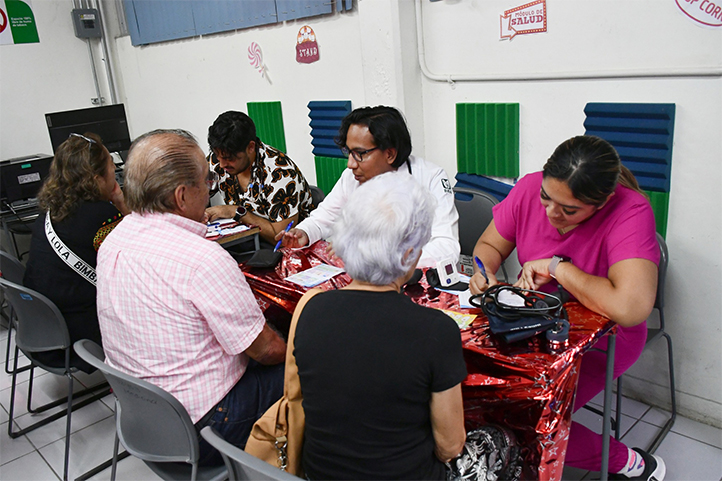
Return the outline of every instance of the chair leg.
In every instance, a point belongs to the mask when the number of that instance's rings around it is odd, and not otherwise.
[[[676,397],[674,375],[672,342],[671,337],[665,332],[661,333],[665,338],[667,342],[670,379],[670,395],[672,412],[669,420],[665,424],[662,429],[657,435],[651,444],[647,451],[652,454],[656,451],[659,446],[671,429],[676,419],[677,412],[676,403]]]
[[[9,357],[10,359],[11,343],[12,334],[13,326],[13,314],[12,307],[10,307],[8,321],[8,333],[6,353],[5,366],[5,370],[6,374],[12,374],[12,371],[8,369],[10,364]]]
[[[116,477],[117,465],[118,460],[119,438],[117,431],[116,431],[114,443],[114,448],[112,462],[111,481],[115,481]]]
[[[12,428],[14,420],[14,405],[17,380],[18,368],[17,364],[18,362],[18,355],[19,349],[16,348],[15,358],[14,358],[12,374],[11,389],[10,403],[8,412],[9,414],[8,430],[8,434],[11,438],[15,438],[20,435],[14,435]]]
[[[8,425],[8,435],[13,439],[26,434],[35,430],[67,415],[65,410],[59,411],[23,429],[13,432],[13,423],[14,403],[17,374],[29,369],[32,371],[35,366],[33,365],[17,368],[17,352],[14,367],[9,414],[10,419]],[[74,394],[76,399],[87,395],[91,393],[95,394],[68,406],[68,412],[74,411],[108,395],[111,391],[107,383],[101,384],[85,389]],[[51,408],[65,404],[69,401],[65,398],[61,398],[32,410],[28,409],[29,412],[34,414],[46,411]],[[28,408],[29,408],[32,395],[32,373],[28,386]]]
[[[67,372],[68,383],[67,411],[65,445],[64,467],[63,474],[63,481],[68,481],[68,470],[70,447],[71,423],[73,392],[73,378],[71,374]]]
[[[614,429],[615,431],[615,439],[620,441],[621,429],[621,424],[622,416],[621,412],[622,400],[622,383],[623,375],[620,375],[617,380],[616,410],[615,423]]]

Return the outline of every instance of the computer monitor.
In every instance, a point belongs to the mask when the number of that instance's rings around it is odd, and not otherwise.
[[[109,152],[119,152],[124,159],[131,142],[124,106],[123,104],[116,104],[68,111],[45,114],[46,121],[54,153],[58,148],[67,139],[71,133],[80,133],[91,132],[100,136]]]
[[[0,162],[0,203],[5,211],[6,205],[35,198],[42,184],[47,177],[53,158],[54,157],[42,154],[38,154],[30,156],[21,157]]]

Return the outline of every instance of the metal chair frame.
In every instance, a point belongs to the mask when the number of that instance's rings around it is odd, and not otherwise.
[[[667,342],[669,378],[670,386],[671,415],[660,431],[651,442],[647,450],[650,454],[654,453],[671,429],[676,419],[677,412],[672,341],[670,336],[665,330],[665,320],[664,311],[665,299],[664,290],[669,259],[668,247],[663,237],[657,232],[657,239],[660,250],[660,260],[658,272],[658,280],[656,297],[654,307],[659,312],[659,328],[648,328],[647,338],[644,349],[646,350],[651,344],[661,338],[665,338]],[[611,419],[612,428],[615,433],[615,439],[619,440],[621,436],[621,418],[623,375],[617,377],[616,396],[616,416]],[[587,404],[586,409],[602,416],[603,412]]]
[[[5,279],[15,284],[22,285],[25,271],[25,266],[16,258],[7,252],[0,250],[0,276]],[[8,327],[8,332],[5,365],[5,372],[12,375],[13,371],[10,368],[10,355],[12,344],[12,332],[15,327],[15,313],[11,305],[8,303],[8,313],[7,317]]]
[[[15,357],[13,365],[8,428],[8,435],[14,439],[66,416],[66,428],[63,479],[67,481],[70,444],[69,440],[71,431],[71,413],[77,409],[93,402],[107,395],[110,391],[106,383],[95,386],[73,393],[74,373],[79,370],[71,362],[71,349],[70,338],[64,318],[54,303],[38,292],[0,278],[0,286],[17,316]],[[32,402],[34,371],[37,366],[56,375],[66,376],[68,383],[68,391],[67,398],[61,398],[32,409]],[[66,409],[57,412],[21,430],[14,431],[15,398],[17,387],[17,375],[29,370],[27,409],[30,414],[38,414],[67,403]],[[64,350],[64,361],[62,366],[50,365],[36,357],[41,353],[58,350]],[[30,361],[30,365],[18,367],[18,362],[20,350]],[[88,395],[92,395],[79,401],[77,400]]]
[[[199,446],[198,433],[186,410],[174,396],[157,386],[124,373],[110,366],[103,361],[105,356],[102,348],[92,341],[87,339],[78,341],[74,344],[74,348],[79,357],[103,373],[112,388],[116,401],[116,432],[112,462],[111,481],[115,480],[117,465],[120,456],[118,452],[121,442],[128,452],[144,461],[157,475],[166,480],[187,479],[194,481],[198,479],[220,481],[226,479],[228,474],[225,466],[202,467],[198,466],[199,456]]]

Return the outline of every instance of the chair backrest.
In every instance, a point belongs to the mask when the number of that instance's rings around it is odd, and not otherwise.
[[[460,187],[455,187],[455,205],[459,215],[459,236],[461,248],[461,254],[468,255],[473,255],[473,250],[476,243],[493,218],[492,211],[492,207],[499,202],[495,197],[480,191],[472,189]]]
[[[201,430],[201,434],[206,441],[220,452],[224,460],[229,476],[229,481],[254,480],[271,480],[290,481],[302,479],[291,474],[281,470],[247,453],[241,449],[227,442],[214,431],[210,426],[206,426]]]
[[[10,254],[4,251],[0,250],[0,277],[19,285],[23,285],[23,279],[25,272],[25,267],[20,262],[20,261]]]
[[[92,341],[86,339],[75,342],[74,348],[79,357],[102,372],[110,385],[116,398],[116,427],[119,438],[129,453],[145,461],[156,462],[185,462],[191,464],[196,468],[199,452],[197,432],[186,410],[176,398],[164,390],[152,384],[121,372],[102,361],[105,357],[102,348]]]
[[[320,203],[324,200],[325,196],[324,192],[318,187],[310,184],[310,188],[312,197],[312,209],[316,209]]]
[[[70,347],[70,338],[65,320],[63,316],[55,304],[46,297],[35,291],[0,277],[0,286],[4,292],[5,298],[12,307],[17,317],[16,330],[16,342],[18,346],[32,361],[36,362],[31,353],[36,352],[42,352],[60,349],[66,349]]]
[[[664,308],[664,291],[669,258],[668,249],[665,240],[660,233],[656,234],[660,252],[660,259],[658,269],[658,277],[657,292],[654,307],[660,310]]]

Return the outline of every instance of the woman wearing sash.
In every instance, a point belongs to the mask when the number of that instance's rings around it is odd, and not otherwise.
[[[57,150],[51,166],[49,176],[37,196],[42,211],[34,224],[24,283],[26,287],[36,290],[54,302],[65,318],[72,343],[81,339],[90,339],[101,345],[101,339],[96,310],[95,266],[98,249],[105,238],[128,211],[120,188],[115,178],[115,168],[112,158],[99,137],[93,133],[72,134]]]

